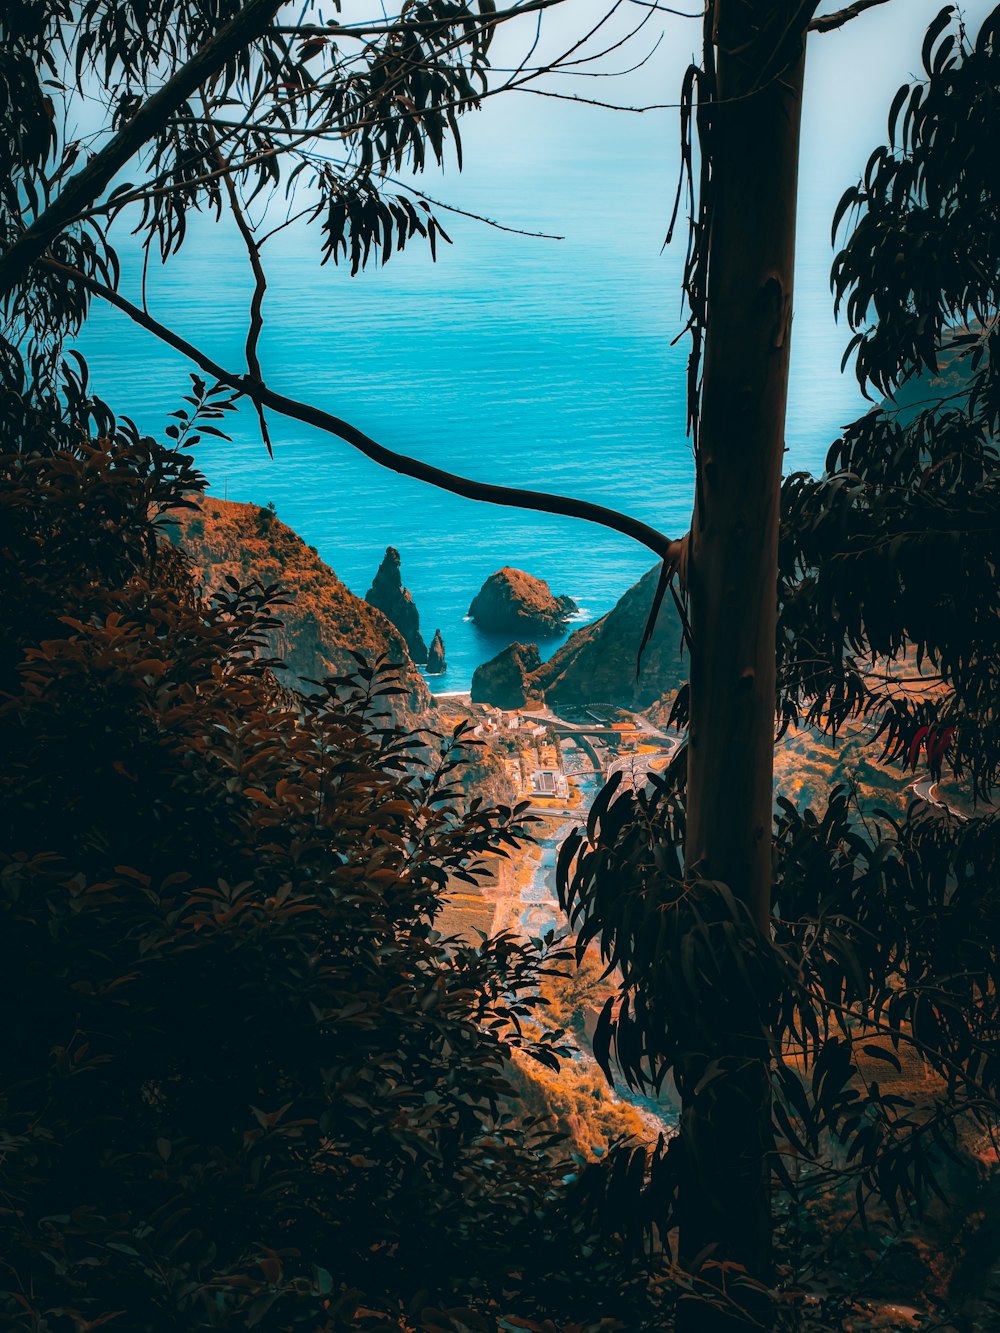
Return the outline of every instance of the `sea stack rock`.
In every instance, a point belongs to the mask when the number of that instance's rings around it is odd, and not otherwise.
[[[516,709],[524,706],[529,696],[529,678],[542,666],[537,645],[512,643],[494,658],[478,667],[473,676],[471,688],[471,700],[475,703],[488,703],[503,709]]]
[[[567,596],[554,597],[546,582],[520,570],[506,566],[490,576],[485,582],[469,608],[469,616],[481,628],[488,631],[517,633],[526,630],[537,636],[555,635],[564,631],[569,618],[577,609],[576,603]]]
[[[423,663],[428,661],[428,649],[421,635],[419,625],[419,614],[409,591],[403,587],[400,572],[401,559],[398,550],[390,546],[366,595],[366,602],[381,611],[397,628],[403,636],[411,657],[416,662]]]
[[[446,671],[445,646],[440,629],[436,629],[429,649],[427,661],[427,674],[441,674]]]

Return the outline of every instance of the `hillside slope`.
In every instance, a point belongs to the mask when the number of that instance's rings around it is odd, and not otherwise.
[[[269,509],[205,496],[197,509],[181,514],[169,535],[188,552],[195,565],[197,576],[209,592],[230,575],[243,583],[255,580],[287,589],[292,602],[280,611],[283,627],[270,633],[271,650],[287,664],[284,680],[291,686],[311,692],[316,689],[307,682],[353,670],[357,666],[349,651],[353,649],[373,659],[381,654],[402,665],[409,692],[398,712],[408,721],[431,706],[431,694],[407,652],[402,635],[382,613],[351,592],[310,547]]]
[[[522,706],[524,699],[543,700],[551,706],[608,703],[627,708],[643,709],[683,683],[687,676],[687,662],[681,651],[682,635],[677,611],[668,595],[662,603],[653,635],[643,654],[639,676],[635,675],[638,653],[655,593],[660,567],[655,567],[623,595],[614,608],[600,619],[575,631],[548,661],[536,665],[536,645],[513,644],[477,670],[473,682],[473,699],[507,708]]]
[[[631,708],[644,708],[687,679],[687,660],[681,653],[682,633],[678,615],[669,594],[663,600],[651,640],[644,651],[638,680],[635,665],[655,593],[660,568],[656,565],[623,595],[614,608],[599,620],[574,632],[563,646],[532,675],[533,690],[551,704],[610,703]]]

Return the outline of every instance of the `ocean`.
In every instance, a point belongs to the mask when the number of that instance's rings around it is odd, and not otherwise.
[[[540,99],[521,115],[518,133],[485,115],[466,132],[467,169],[420,182],[428,192],[512,226],[559,234],[564,240],[526,238],[445,212],[440,215],[455,244],[440,246],[436,264],[418,240],[388,264],[352,278],[345,269],[319,266],[318,237],[302,225],[281,233],[264,251],[269,280],[260,357],[270,386],[343,416],[382,443],[470,477],[582,496],[623,509],[675,536],[687,529],[692,493],[692,458],[684,424],[687,338],[676,341],[683,322],[680,287],[684,239],[661,251],[676,178],[676,112],[630,118]],[[476,504],[383,471],[339,441],[272,415],[273,461],[262,444],[252,411],[231,418],[232,442],[203,440],[195,455],[215,494],[234,500],[268,504],[362,597],[388,545],[397,546],[427,641],[439,627],[446,643],[448,672],[431,680],[434,691],[467,690],[475,667],[507,642],[484,634],[465,618],[483,579],[504,564],[523,568],[578,601],[581,620],[602,615],[655,559],[624,537],[584,523]],[[828,223],[836,197],[853,177],[837,178],[807,155],[802,195],[792,378],[787,431],[788,469],[817,469],[839,430],[865,407],[855,383],[838,368],[850,331],[834,322],[827,280],[832,257]],[[149,274],[150,311],[229,367],[242,368],[249,284],[245,254],[232,227],[201,216],[180,256]],[[189,385],[184,360],[112,310],[96,308],[79,343],[90,363],[93,390],[150,434],[160,434]],[[139,258],[122,244],[125,292],[138,292]],[[875,127],[856,152],[860,168],[877,132]],[[542,643],[547,654],[563,640]]]

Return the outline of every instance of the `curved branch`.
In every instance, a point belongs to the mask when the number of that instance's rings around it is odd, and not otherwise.
[[[837,29],[869,9],[888,2],[886,0],[855,0],[854,4],[834,13],[813,18],[808,27],[807,31],[825,32]]]
[[[255,283],[251,304],[249,325],[245,347],[247,368],[251,378],[262,382],[263,378],[257,351],[259,340],[263,327],[263,301],[268,285],[260,254],[260,246],[246,217],[230,167],[220,148],[210,121],[209,133],[215,158],[223,174],[222,178],[230,201],[231,211],[246,248]],[[263,405],[256,403],[262,440],[270,456],[274,456]]]
[[[471,500],[575,518],[615,531],[642,544],[662,559],[669,572],[681,563],[685,542],[671,538],[641,521],[590,501],[537,491],[474,481],[384,447],[349,423],[321,409],[277,393],[259,381],[227,371],[200,350],[110,288],[69,265],[46,257],[39,262],[68,276],[91,293],[119,309],[133,321],[176,350],[216,380],[237,390],[258,406],[332,434],[384,468]]]

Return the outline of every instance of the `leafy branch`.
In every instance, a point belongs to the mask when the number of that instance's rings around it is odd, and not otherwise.
[[[117,173],[199,88],[211,80],[239,52],[263,34],[284,0],[251,0],[178,70],[159,91],[152,95],[99,153],[67,183],[58,196],[0,258],[0,299],[8,295],[45,251],[53,237],[69,225],[106,189]]]

